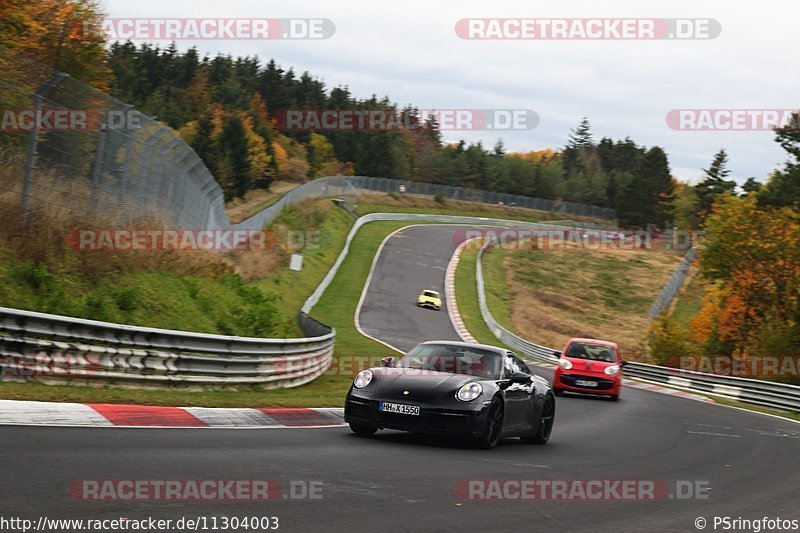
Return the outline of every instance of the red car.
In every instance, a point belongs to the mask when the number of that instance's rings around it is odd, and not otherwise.
[[[621,368],[625,363],[621,359],[618,344],[611,342],[592,339],[574,338],[569,340],[563,352],[554,352],[559,359],[555,372],[553,384],[553,391],[557,395],[565,391],[604,395],[609,395],[614,401],[619,398],[622,379]]]

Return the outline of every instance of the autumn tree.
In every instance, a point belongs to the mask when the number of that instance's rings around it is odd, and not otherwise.
[[[97,1],[91,0],[2,0],[0,11],[0,47],[44,64],[100,89],[106,89],[111,79],[111,73],[105,63],[107,56],[105,35],[98,30],[98,23],[105,16]]]
[[[701,258],[702,275],[717,284],[719,296],[713,307],[709,304],[706,312],[714,316],[716,325],[711,332],[723,342],[728,342],[733,352],[764,354],[763,350],[781,348],[780,356],[800,353],[800,339],[798,326],[800,314],[800,216],[791,208],[759,208],[753,195],[738,198],[730,194],[722,194],[705,223],[707,235],[704,240]]]
[[[315,133],[311,133],[308,145],[308,159],[311,174],[315,177],[319,177],[324,175],[324,171],[329,165],[335,161],[335,156],[332,144],[322,135]]]

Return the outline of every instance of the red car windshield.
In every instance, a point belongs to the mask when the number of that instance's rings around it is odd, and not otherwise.
[[[470,375],[495,379],[500,379],[502,370],[502,360],[499,354],[486,350],[447,344],[432,344],[428,345],[420,345],[414,348],[397,363],[397,367],[448,373]]]
[[[575,342],[570,345],[565,355],[566,357],[599,361],[606,362],[617,362],[617,357],[614,348],[610,346],[587,343]]]

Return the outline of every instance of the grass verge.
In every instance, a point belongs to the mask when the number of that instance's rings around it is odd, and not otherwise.
[[[486,324],[480,312],[476,280],[476,268],[477,248],[468,245],[461,254],[455,273],[455,289],[459,312],[467,329],[478,342],[485,344],[503,346]]]
[[[645,334],[648,329],[647,313],[652,302],[679,262],[681,257],[663,252],[646,252],[627,250],[615,250],[584,252],[576,250],[543,251],[532,249],[512,250],[492,249],[483,254],[489,306],[499,323],[523,337],[543,345],[560,347],[571,337],[605,338],[617,341],[627,356],[636,359],[634,354],[641,353]]]
[[[700,274],[696,273],[690,280],[678,293],[672,308],[671,316],[681,327],[686,328],[702,306],[705,289],[705,282]]]
[[[528,209],[504,206],[494,206],[469,202],[447,200],[443,203],[427,197],[410,195],[405,196],[371,193],[361,194],[357,211],[359,215],[377,212],[432,214],[495,218],[533,222],[562,219],[567,217],[548,212],[541,212]]]

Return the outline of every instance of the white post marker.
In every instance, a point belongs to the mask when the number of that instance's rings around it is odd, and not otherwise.
[[[289,268],[294,271],[301,271],[303,264],[303,254],[292,254],[291,256]]]

